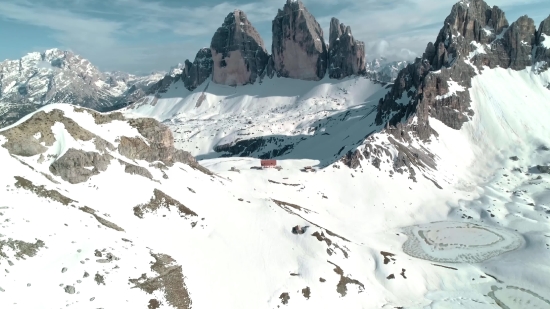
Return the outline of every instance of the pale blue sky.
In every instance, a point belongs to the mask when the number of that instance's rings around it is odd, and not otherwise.
[[[223,1],[217,0],[190,1],[186,0],[0,0],[0,59],[17,59],[29,52],[40,51],[54,47],[71,50],[87,58],[102,70],[118,70],[139,73],[166,69],[188,58],[192,60],[198,48],[209,46],[212,35],[228,13],[237,8],[243,10],[264,39],[267,49],[271,50],[271,21],[287,0],[260,0],[252,2],[248,0]],[[309,11],[315,16],[328,36],[329,19],[334,16],[344,23],[351,26],[355,37],[366,42],[368,59],[380,56],[396,59],[411,59],[421,53],[429,41],[433,41],[456,0],[303,0]],[[534,19],[537,25],[550,14],[550,0],[488,0],[489,5],[498,5],[504,10],[510,23],[525,14]]]

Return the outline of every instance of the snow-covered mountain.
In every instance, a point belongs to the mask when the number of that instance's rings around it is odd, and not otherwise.
[[[406,67],[410,63],[407,61],[390,61],[385,58],[381,57],[382,58],[377,58],[371,61],[366,63],[366,69],[367,75],[376,80],[389,83],[394,81],[397,77],[399,72]]]
[[[100,110],[108,110],[125,100],[129,93],[140,91],[144,94],[146,89],[163,77],[164,73],[155,73],[145,76],[137,76],[121,72],[103,73],[87,60],[71,52],[57,49],[51,49],[44,52],[30,53],[17,60],[6,60],[0,63],[0,128],[16,121],[26,114],[37,109],[42,105],[53,103],[69,103]]]
[[[203,57],[154,89],[154,93],[115,113],[101,113],[65,104],[51,104],[0,131],[0,191],[0,269],[0,307],[19,308],[233,308],[364,308],[447,309],[550,308],[547,259],[550,253],[550,103],[550,51],[545,37],[550,36],[550,15],[537,29],[527,16],[509,24],[503,11],[480,0],[463,0],[454,5],[437,38],[416,61],[402,69],[393,84],[379,83],[363,76],[349,76],[339,79],[302,80],[265,75],[257,82],[235,87],[205,79],[189,88],[192,73],[203,78],[209,62]],[[260,158],[275,158],[280,169],[260,169]]]

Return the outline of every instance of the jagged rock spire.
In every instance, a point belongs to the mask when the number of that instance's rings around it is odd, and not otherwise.
[[[307,80],[319,80],[323,78],[326,72],[327,66],[327,48],[324,41],[322,29],[314,17],[310,14],[301,1],[297,0],[288,0],[281,11],[280,9],[272,24],[272,33],[273,37],[272,50],[273,63],[274,69],[279,76]]]
[[[350,27],[340,23],[339,20],[333,17],[330,24],[328,59],[329,66],[328,71],[330,78],[340,79],[345,77],[362,73],[365,71],[365,47],[363,41],[356,41],[353,36]]]
[[[201,84],[211,75],[213,64],[211,49],[209,48],[201,48],[197,53],[193,62],[192,63],[188,60],[185,60],[185,65],[183,70],[181,79],[182,79],[186,88],[190,90],[194,90]]]
[[[211,41],[211,48],[213,63],[213,75],[212,80],[216,83],[227,85],[243,85],[255,82],[258,76],[262,74],[266,66],[269,57],[266,50],[262,39],[257,31],[248,20],[246,14],[242,11],[236,10],[227,15],[222,26],[218,28]]]

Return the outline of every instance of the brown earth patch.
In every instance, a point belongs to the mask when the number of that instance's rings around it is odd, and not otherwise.
[[[347,285],[350,284],[355,284],[359,286],[360,290],[360,292],[364,291],[364,285],[360,282],[358,280],[352,279],[346,276],[344,276],[344,273],[342,269],[337,265],[329,261],[326,261],[336,267],[334,270],[339,276],[340,274],[340,280],[338,284],[336,289],[339,294],[343,297],[347,294]]]
[[[285,305],[288,304],[290,297],[288,293],[289,292],[286,292],[282,293],[279,297],[280,300],[281,298],[281,303]]]
[[[302,295],[305,297],[303,298],[309,299],[311,294],[310,288],[309,287],[305,287],[307,288],[302,289]]]
[[[319,233],[318,230],[311,235],[317,238],[317,240],[322,242],[324,241],[327,245],[328,247],[333,246],[341,251],[345,257],[346,258],[348,258],[348,253],[344,250],[336,243],[332,242],[333,241],[329,238],[325,236],[323,232]],[[329,251],[327,248],[327,253],[331,256],[333,251]]]
[[[180,215],[197,216],[197,214],[178,201],[161,191],[157,189],[154,189],[153,196],[148,203],[139,205],[134,207],[134,215],[142,219],[145,213],[149,213],[156,212],[159,208],[163,207],[169,210],[172,207],[176,207]]]
[[[16,180],[15,186],[32,192],[40,197],[48,198],[61,203],[66,206],[75,201],[63,195],[55,190],[48,190],[43,186],[36,186],[30,181],[22,177],[18,176],[13,176]]]
[[[149,302],[148,307],[146,308],[151,309],[156,309],[160,308],[161,303],[158,300],[154,299],[150,299]]]
[[[143,273],[138,279],[129,279],[129,281],[135,285],[133,288],[138,288],[150,294],[158,290],[163,291],[168,304],[178,309],[191,309],[192,303],[189,293],[185,284],[181,266],[175,264],[175,260],[170,257],[170,256],[162,254],[151,254],[156,261],[151,267],[152,271],[156,272],[158,276],[153,278],[149,278]]]
[[[395,254],[383,251],[380,252],[380,253],[384,258],[384,264],[386,264],[390,263],[392,257],[396,255]]]

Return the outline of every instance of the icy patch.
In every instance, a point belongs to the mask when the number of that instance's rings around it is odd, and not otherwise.
[[[405,228],[404,232],[408,235],[408,239],[403,245],[403,251],[409,255],[418,258],[436,262],[457,263],[478,263],[518,248],[524,243],[523,238],[519,235],[509,230],[501,228],[462,222],[435,222],[435,223],[413,226]]]
[[[526,289],[512,286],[508,286],[504,288],[498,288],[497,286],[493,286],[491,292],[487,295],[496,301],[500,307],[512,309],[531,308],[550,309],[550,300],[544,298],[536,293]]]
[[[436,100],[439,100],[447,98],[452,96],[456,94],[457,90],[458,91],[462,92],[466,90],[466,88],[458,84],[457,82],[450,80],[451,81],[447,81],[449,88],[449,92],[443,95],[440,95],[436,96]]]

